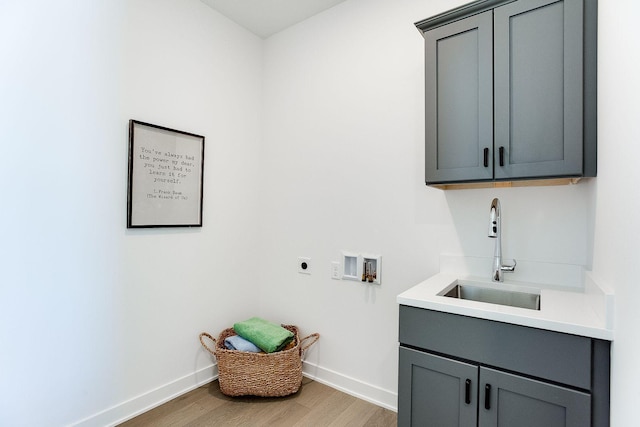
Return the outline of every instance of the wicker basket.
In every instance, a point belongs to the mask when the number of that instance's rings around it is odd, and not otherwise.
[[[294,334],[295,345],[289,349],[272,353],[256,353],[233,350],[229,350],[224,347],[224,339],[236,334],[232,327],[222,331],[217,340],[207,333],[200,333],[200,341],[204,348],[217,358],[219,377],[219,384],[222,393],[229,396],[239,396],[248,395],[268,397],[283,396],[289,395],[297,392],[302,382],[302,358],[304,351],[319,339],[319,333],[314,333],[300,340],[297,327],[290,325],[281,325]],[[213,350],[205,343],[204,338],[211,340],[215,345]]]

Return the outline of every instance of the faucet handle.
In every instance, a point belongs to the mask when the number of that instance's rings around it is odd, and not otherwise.
[[[509,266],[510,265],[502,265],[500,266],[500,270],[504,272],[512,272],[515,270],[517,263],[515,259],[513,261],[513,265]]]

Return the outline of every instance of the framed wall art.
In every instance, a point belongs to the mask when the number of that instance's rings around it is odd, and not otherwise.
[[[134,120],[129,120],[128,200],[127,207],[127,228],[172,227],[202,227],[202,220],[204,152],[205,137],[194,134]]]

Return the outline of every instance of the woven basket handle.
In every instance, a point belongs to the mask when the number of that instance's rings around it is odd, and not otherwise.
[[[214,345],[214,349],[215,349],[216,339],[214,338],[209,334],[205,332],[204,332],[200,334],[199,339],[203,347],[210,353],[214,356],[215,356],[215,351],[210,348],[205,342],[203,338],[207,338],[212,341],[213,341]]]
[[[300,354],[302,355],[306,349],[307,349],[316,342],[317,342],[320,337],[319,333],[314,333],[305,337],[300,340]],[[311,339],[313,340],[305,345],[303,345],[304,342]]]

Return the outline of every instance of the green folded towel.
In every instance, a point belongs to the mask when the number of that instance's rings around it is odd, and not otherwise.
[[[245,321],[234,324],[233,328],[238,336],[250,341],[258,347],[267,353],[275,352],[282,349],[294,338],[294,334],[290,331],[280,326],[257,317],[254,317]]]

